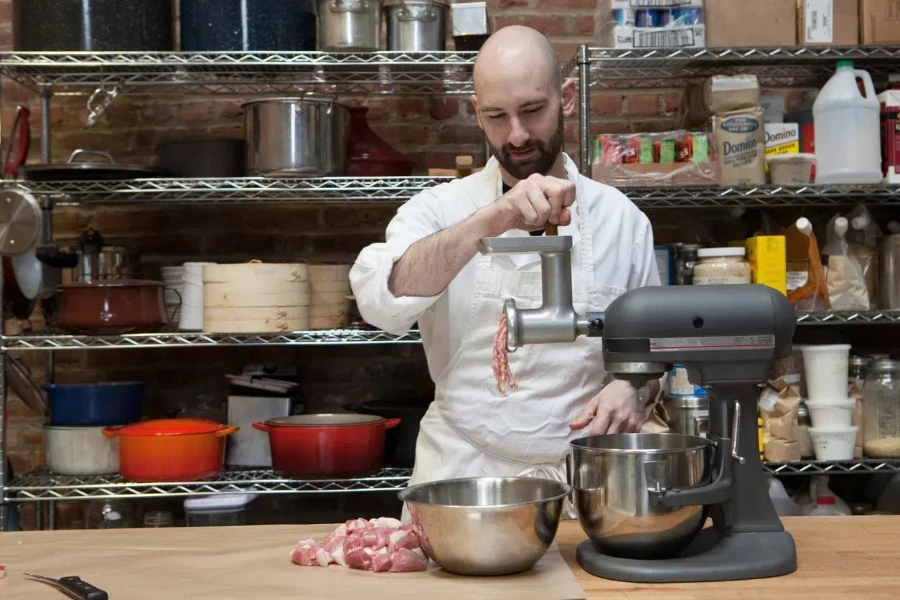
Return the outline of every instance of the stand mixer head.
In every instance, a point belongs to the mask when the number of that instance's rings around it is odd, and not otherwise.
[[[708,438],[714,447],[710,483],[685,489],[647,489],[654,501],[665,507],[708,506],[715,526],[700,533],[689,547],[674,558],[648,560],[603,555],[589,540],[578,548],[578,561],[589,573],[612,579],[650,583],[742,579],[788,574],[796,569],[796,553],[793,538],[785,532],[768,495],[759,458],[756,421],[758,386],[767,379],[773,360],[789,356],[796,322],[792,304],[780,293],[763,285],[745,285],[650,287],[632,290],[615,299],[604,312],[577,314],[572,306],[571,237],[535,237],[485,238],[478,243],[482,254],[537,253],[541,255],[543,299],[541,308],[520,310],[511,298],[503,304],[507,322],[507,346],[510,353],[527,344],[573,342],[580,335],[603,338],[603,365],[609,373],[638,387],[663,376],[676,363],[684,365],[692,382],[706,387],[710,397],[710,425]]]

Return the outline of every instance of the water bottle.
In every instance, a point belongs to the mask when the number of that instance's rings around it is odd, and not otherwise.
[[[870,75],[864,70],[854,69],[853,61],[844,60],[837,62],[837,70],[818,95],[813,107],[815,135],[816,165],[816,184],[869,184],[882,182],[880,128],[880,107]],[[862,80],[865,91],[864,97],[857,84],[856,77]]]

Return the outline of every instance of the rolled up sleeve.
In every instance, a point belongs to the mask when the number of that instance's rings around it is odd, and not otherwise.
[[[417,195],[401,207],[387,227],[385,242],[372,244],[361,251],[350,271],[350,283],[361,315],[365,321],[389,333],[399,335],[408,331],[418,319],[441,295],[426,297],[395,296],[387,286],[394,265],[414,243],[445,228],[448,224],[444,223],[438,210],[438,199],[430,190]]]
[[[635,230],[634,254],[632,258],[632,270],[629,278],[628,289],[635,289],[640,287],[655,286],[661,285],[655,253],[653,231],[649,220],[645,215],[641,214]]]

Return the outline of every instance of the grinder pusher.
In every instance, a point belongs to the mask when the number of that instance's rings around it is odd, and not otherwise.
[[[540,254],[542,271],[542,307],[520,310],[513,299],[507,299],[503,309],[508,322],[507,345],[509,353],[526,344],[573,342],[580,335],[603,338],[603,356],[605,371],[638,387],[668,372],[675,363],[685,365],[691,382],[705,387],[709,395],[709,439],[713,446],[710,484],[684,489],[651,489],[651,498],[667,507],[707,505],[714,525],[701,531],[690,545],[673,558],[646,560],[603,555],[590,540],[578,546],[577,561],[588,573],[615,580],[652,583],[732,580],[780,576],[797,570],[796,550],[793,538],[784,529],[770,499],[760,463],[757,430],[757,399],[761,382],[766,382],[773,360],[789,356],[796,322],[792,304],[780,293],[763,285],[739,285],[648,287],[630,290],[614,300],[604,312],[577,314],[572,305],[571,240],[569,236],[484,238],[478,243],[481,254],[521,253]]]

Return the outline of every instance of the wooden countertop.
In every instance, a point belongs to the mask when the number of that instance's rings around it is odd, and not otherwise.
[[[39,600],[66,597],[49,587],[23,580],[22,571],[54,576],[77,575],[98,586],[121,591],[123,583],[139,586],[141,593],[110,594],[116,598],[255,598],[253,592],[267,592],[266,598],[325,598],[366,596],[370,599],[406,597],[413,580],[398,575],[394,581],[403,581],[400,593],[383,594],[372,588],[373,578],[383,583],[385,574],[349,573],[345,570],[292,567],[286,557],[295,542],[306,537],[323,537],[331,527],[285,525],[262,527],[196,528],[0,533],[0,563],[6,562],[10,577],[0,581],[0,598]],[[900,594],[900,516],[874,516],[870,517],[788,518],[783,521],[797,542],[800,569],[790,576],[760,580],[662,585],[634,584],[609,581],[586,574],[575,562],[576,547],[586,538],[577,522],[563,521],[557,539],[559,550],[584,592],[588,599],[721,600],[726,598],[837,599],[895,600]],[[524,598],[530,594],[516,593],[518,583],[512,578],[494,580],[492,595],[478,594],[475,589],[491,588],[483,578],[459,578],[439,572],[431,580],[429,598],[456,597]],[[356,596],[337,593],[351,579]]]

